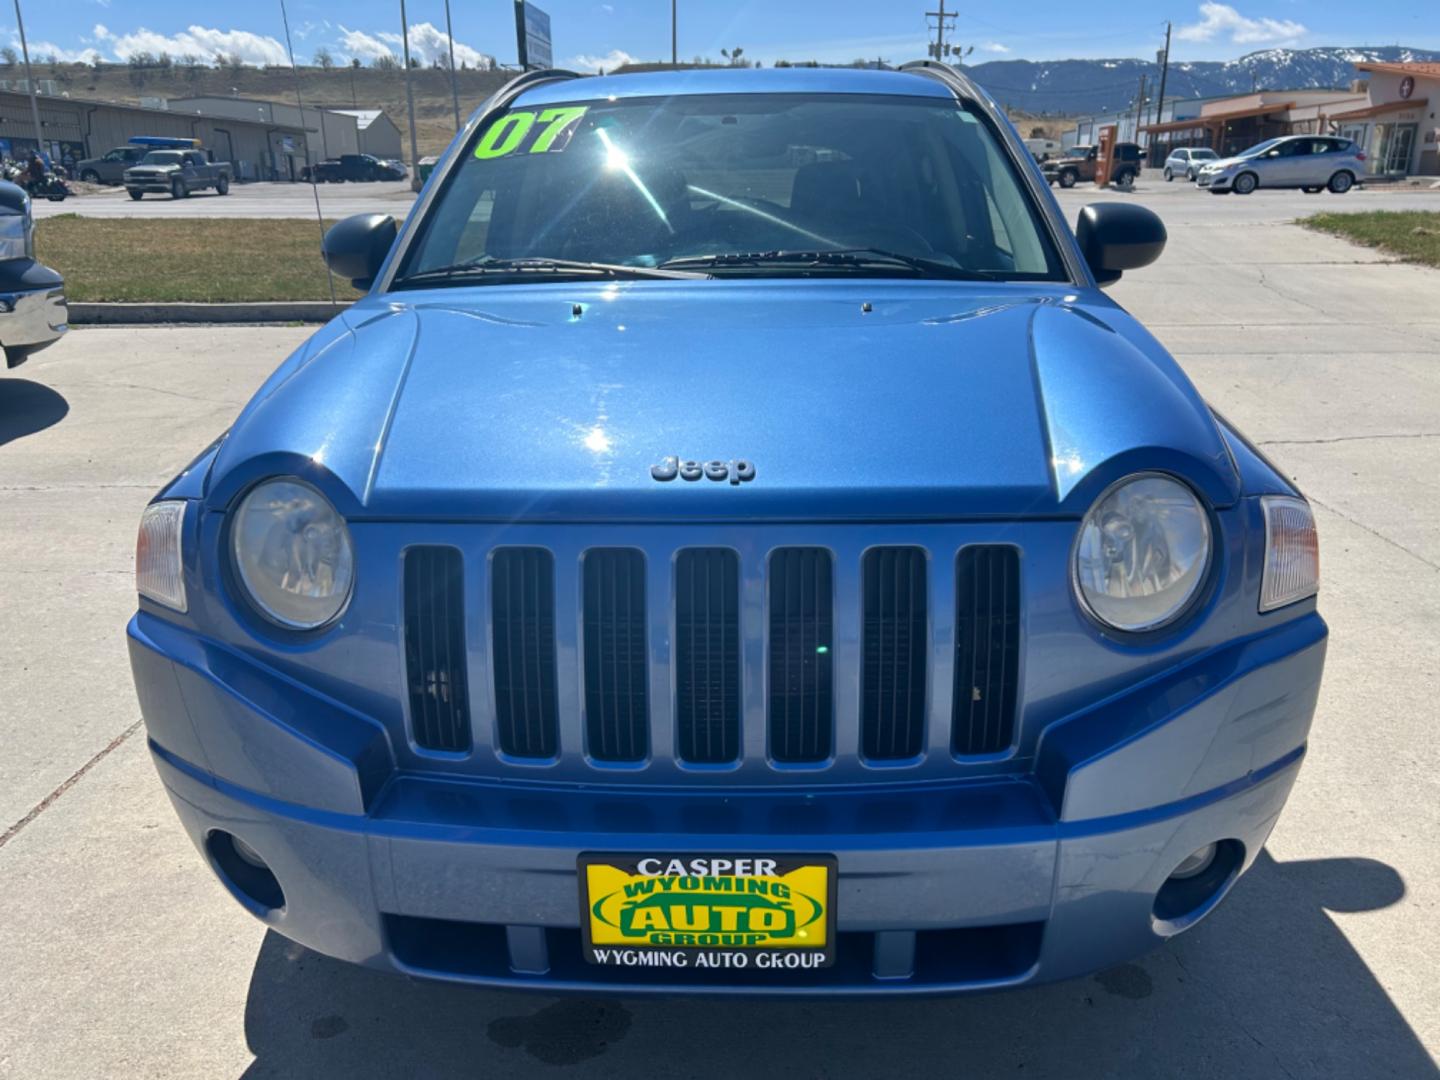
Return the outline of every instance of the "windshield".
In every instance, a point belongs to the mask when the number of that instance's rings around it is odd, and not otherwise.
[[[1216,159],[1218,155],[1212,149],[1196,149],[1190,151],[1192,159],[1205,160]]]
[[[1264,141],[1249,148],[1239,153],[1237,156],[1246,158],[1256,156],[1279,144],[1283,140],[1280,138],[1275,138]]]
[[[589,101],[507,111],[479,131],[423,220],[395,283],[429,272],[428,285],[443,271],[521,260],[565,260],[644,269],[684,263],[716,276],[902,273],[921,276],[979,276],[1012,279],[1062,279],[1061,268],[1035,207],[993,134],[979,118],[950,99],[822,94],[741,94]],[[886,264],[861,256],[837,257],[840,252],[883,252]],[[817,259],[790,259],[791,253],[819,254]]]
[[[146,154],[143,159],[143,164],[162,165],[177,165],[182,163],[182,154],[172,151],[153,151]]]

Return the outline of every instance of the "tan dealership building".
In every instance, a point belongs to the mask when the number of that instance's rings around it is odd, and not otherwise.
[[[1328,116],[1332,131],[1357,142],[1366,152],[1369,171],[1374,175],[1440,175],[1440,77],[1440,62],[1389,63],[1363,62],[1355,66],[1367,77],[1366,100],[1356,107],[1335,111]]]

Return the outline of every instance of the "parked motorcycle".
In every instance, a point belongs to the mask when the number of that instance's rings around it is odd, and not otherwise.
[[[24,185],[29,192],[32,199],[44,198],[50,201],[60,202],[70,195],[71,191],[63,179],[54,173],[47,172],[41,181],[28,180]]]

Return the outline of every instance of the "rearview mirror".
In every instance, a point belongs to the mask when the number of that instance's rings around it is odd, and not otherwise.
[[[1098,284],[1104,286],[1119,280],[1124,271],[1141,268],[1154,262],[1162,253],[1167,240],[1167,232],[1160,218],[1150,210],[1136,204],[1112,202],[1092,204],[1081,209],[1077,223],[1076,236],[1082,253]]]
[[[329,269],[340,277],[348,279],[358,289],[368,289],[382,266],[397,235],[397,226],[393,217],[380,214],[360,214],[341,220],[326,232],[322,246],[323,255]]]

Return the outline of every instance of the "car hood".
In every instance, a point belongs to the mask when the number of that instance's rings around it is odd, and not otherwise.
[[[1249,159],[1237,156],[1224,158],[1209,161],[1204,163],[1199,167],[1203,170],[1208,169],[1217,170],[1235,166]]]
[[[130,166],[126,171],[132,172],[155,173],[165,173],[177,171],[182,167],[172,164],[145,164]]]
[[[609,519],[935,519],[1079,515],[1103,486],[1129,471],[1159,468],[1186,476],[1220,506],[1239,494],[1233,466],[1211,412],[1160,345],[1100,293],[1061,286],[986,286],[873,281],[647,282],[601,285],[521,285],[395,293],[366,299],[337,319],[282,365],[242,413],[215,459],[207,498],[219,508],[263,476],[297,472],[323,486],[346,514],[363,518]],[[755,477],[745,483],[653,479],[650,467],[669,457],[754,463]]]

